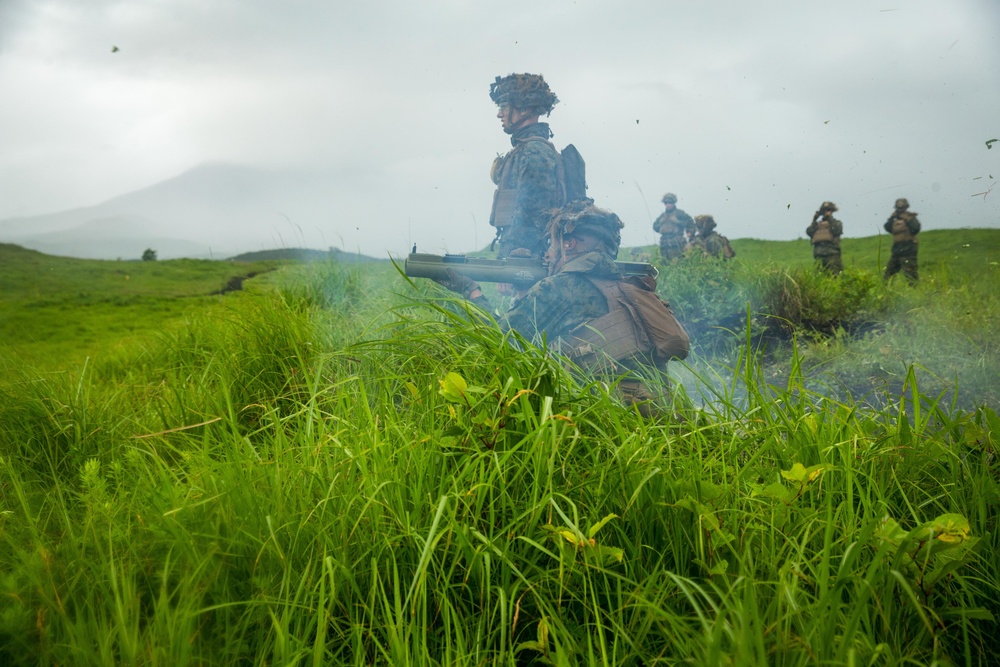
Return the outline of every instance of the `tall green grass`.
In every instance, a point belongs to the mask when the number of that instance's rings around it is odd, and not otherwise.
[[[997,414],[988,407],[965,410],[924,391],[914,371],[875,409],[824,390],[804,364],[809,351],[793,348],[786,377],[774,378],[753,351],[752,332],[716,378],[697,359],[677,373],[675,415],[647,420],[599,382],[581,381],[554,358],[510,339],[438,292],[396,281],[398,296],[369,293],[357,273],[326,264],[303,272],[287,291],[264,292],[164,334],[138,354],[108,358],[66,374],[40,376],[27,367],[0,388],[0,596],[0,661],[12,664],[471,664],[988,665],[997,653],[1000,571],[997,559]]]

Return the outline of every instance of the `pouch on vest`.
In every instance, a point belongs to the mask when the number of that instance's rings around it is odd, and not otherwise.
[[[502,228],[510,225],[517,209],[517,202],[518,190],[514,189],[497,189],[494,194],[494,200],[490,224],[495,227]]]
[[[690,343],[689,336],[674,316],[667,303],[653,291],[629,283],[624,283],[626,295],[633,305],[641,321],[641,325],[647,334],[658,358],[665,362],[673,358],[683,359],[688,356]]]
[[[813,244],[824,242],[834,241],[834,237],[830,229],[830,222],[823,220],[818,223],[817,228],[814,232],[811,240]]]
[[[735,257],[735,252],[732,248],[729,242],[727,237],[720,235],[723,247],[722,252],[723,257],[731,259]]]
[[[572,354],[582,365],[592,365],[602,358],[619,361],[652,352],[659,363],[665,363],[671,359],[685,359],[689,351],[689,337],[663,300],[653,291],[629,281],[590,279],[606,298],[610,313],[578,326],[570,335]]]
[[[905,218],[900,217],[896,217],[893,222],[892,229],[892,233],[893,241],[896,243],[907,241],[914,241],[917,239],[910,231],[909,227]]]

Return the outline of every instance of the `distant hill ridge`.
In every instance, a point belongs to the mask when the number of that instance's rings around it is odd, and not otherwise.
[[[301,245],[317,243],[310,235],[321,222],[336,216],[337,204],[322,181],[298,174],[223,163],[205,163],[167,180],[93,205],[55,213],[0,220],[0,241],[14,243],[50,254],[95,259],[139,258],[147,247],[155,249],[161,259],[186,257],[216,259],[248,251],[284,246],[290,240]]]
[[[278,249],[265,250],[242,253],[228,259],[232,261],[241,262],[254,262],[272,260],[322,261],[333,260],[344,263],[361,262],[385,262],[389,259],[379,259],[357,253],[348,253],[336,248],[332,248],[328,250],[321,250],[305,248],[282,248]]]

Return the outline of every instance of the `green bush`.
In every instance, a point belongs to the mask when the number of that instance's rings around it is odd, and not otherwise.
[[[841,330],[849,332],[880,316],[889,306],[890,298],[877,275],[851,268],[836,276],[811,268],[784,269],[772,265],[750,267],[738,261],[725,261],[703,257],[693,257],[669,263],[661,267],[658,292],[669,300],[674,311],[691,336],[694,345],[703,354],[742,343],[749,337],[752,341],[787,341],[799,334],[835,335]]]

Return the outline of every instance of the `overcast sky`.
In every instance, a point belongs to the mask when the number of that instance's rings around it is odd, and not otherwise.
[[[891,0],[671,2],[667,0],[462,2],[458,0],[0,0],[0,219],[93,205],[214,161],[327,175],[336,208],[301,222],[301,245],[335,245],[376,255],[406,252],[413,241],[425,252],[463,252],[488,244],[492,158],[510,148],[487,92],[496,74],[541,72],[561,100],[549,118],[558,148],[573,142],[586,158],[591,197],[623,218],[625,245],[656,243],[650,224],[666,191],[678,193],[680,207],[692,214],[711,213],[729,238],[801,238],[814,210],[826,199],[838,204],[847,237],[876,234],[898,196],[907,197],[927,229],[1000,225],[1000,142],[987,149],[988,140],[1000,138],[1000,0]]]

